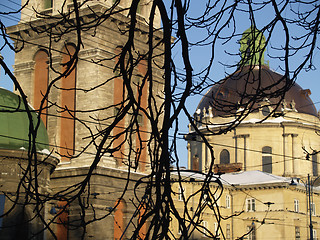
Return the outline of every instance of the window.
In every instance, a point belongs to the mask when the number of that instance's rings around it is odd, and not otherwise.
[[[202,204],[207,204],[207,203],[209,199],[209,197],[207,193],[204,193],[203,195]]]
[[[312,156],[312,164],[313,176],[318,176],[318,168],[317,155],[315,154],[315,150]]]
[[[299,210],[299,200],[295,199],[294,200],[294,212],[297,212],[298,214]]]
[[[231,201],[230,195],[227,194],[226,197],[226,208],[230,208],[230,199]]]
[[[220,154],[220,164],[229,164],[230,162],[230,154],[228,150],[224,149],[223,149]]]
[[[206,146],[205,149],[205,170],[208,170],[212,161],[213,161],[214,157],[214,152],[212,149],[212,155],[210,149],[210,148]]]
[[[125,224],[124,219],[125,221],[126,204],[124,200],[120,199],[118,199],[115,204],[116,208],[114,214],[114,239],[116,240],[120,239],[125,229]]]
[[[178,231],[178,235],[182,235],[182,231],[180,227],[179,221],[177,221],[177,225],[179,229]]]
[[[215,222],[214,225],[214,233],[216,238],[219,238],[220,234],[220,228],[218,224],[218,223]]]
[[[43,50],[39,50],[35,55],[34,60],[35,63],[34,68],[34,95],[33,106],[34,106],[36,110],[40,110],[41,101],[42,101],[47,91],[48,86],[49,74],[49,69],[48,62],[49,58],[47,52]],[[43,106],[42,104],[41,118],[46,127],[47,124],[47,108],[48,104],[45,100]]]
[[[312,216],[315,216],[316,214],[315,202],[314,204],[313,201],[310,205],[311,209],[310,209]]]
[[[261,110],[262,110],[262,115],[264,116],[268,116],[270,114],[270,110],[268,106],[264,105]]]
[[[192,170],[199,171],[200,170],[199,167],[199,159],[198,155],[194,155],[192,159]]]
[[[248,236],[248,240],[256,240],[256,231],[255,226],[253,223],[251,226],[247,226],[247,232],[249,233]]]
[[[272,149],[273,148],[266,146],[262,148],[262,170],[263,172],[272,173]]]
[[[68,232],[69,226],[68,228],[69,219],[69,215],[67,201],[62,200],[58,202],[58,206],[59,210],[58,214],[57,223],[56,232],[55,232],[57,239],[62,240],[67,240],[68,238]]]
[[[139,208],[138,206],[139,213],[138,224],[140,223],[142,219],[147,213],[147,206],[144,202],[144,204],[140,204]],[[147,224],[148,223],[144,222],[140,229],[138,236],[137,240],[138,239],[146,239],[147,231]],[[126,239],[125,237],[124,239]]]
[[[65,109],[61,109],[60,128],[60,153],[62,157],[61,160],[63,162],[70,161],[70,156],[74,155],[75,147],[75,118],[73,113],[76,109],[76,74],[76,67],[68,69],[67,64],[72,58],[72,57],[76,52],[76,48],[72,45],[68,44],[65,48],[62,55],[62,61],[63,65],[62,67],[62,71],[68,71],[69,75],[62,78],[61,81],[61,104]]]
[[[218,206],[220,206],[220,201],[221,197],[220,193],[215,193],[214,196],[215,204]]]
[[[206,236],[207,238],[207,234],[208,230],[207,232],[208,228],[208,222],[206,221],[202,221],[203,231],[203,236]]]
[[[295,240],[300,240],[300,227],[297,227],[296,225],[295,230]]]
[[[313,231],[313,240],[317,240],[317,232],[314,228]]]
[[[203,143],[200,142],[199,143],[195,137],[194,140],[190,141],[190,147],[191,155],[190,153],[191,158],[191,162],[192,170],[198,171],[202,171],[202,149]],[[205,156],[205,152],[204,150],[204,154]]]
[[[246,211],[249,212],[254,212],[256,210],[255,205],[255,199],[251,198],[250,199],[246,199]]]
[[[140,126],[144,125],[143,124],[143,117],[141,113],[138,113],[137,117],[137,121]]]
[[[47,9],[52,8],[53,4],[53,0],[44,0],[44,9]]]
[[[230,224],[226,224],[226,238],[227,240],[231,239],[231,229]]]
[[[178,199],[179,201],[183,201],[183,196],[185,189],[180,187],[179,188]]]

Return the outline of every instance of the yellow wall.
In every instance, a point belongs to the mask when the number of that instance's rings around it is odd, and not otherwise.
[[[256,240],[265,239],[295,239],[295,227],[299,227],[301,239],[308,239],[309,235],[309,217],[307,205],[307,194],[303,185],[291,189],[288,182],[283,183],[270,183],[255,185],[249,185],[233,186],[225,185],[223,193],[219,201],[219,208],[213,208],[217,211],[218,209],[223,217],[231,217],[225,220],[221,220],[221,226],[223,234],[226,238],[226,232],[227,224],[230,224],[231,234],[230,239],[236,239],[247,233],[247,227],[254,224],[256,231]],[[172,185],[173,191],[176,193],[173,199],[182,219],[188,220],[188,214],[192,217],[199,203],[200,193],[196,193],[202,186],[201,179],[195,179],[195,182],[186,181],[182,183],[187,203],[184,209],[185,203],[179,200],[179,185],[176,181]],[[213,211],[207,206],[199,217],[199,225],[202,226],[202,221],[208,221],[208,230],[214,232],[217,221]],[[313,200],[316,206],[316,214],[312,218],[315,230],[320,236],[320,192],[314,189]],[[177,219],[173,216],[172,225],[172,233],[176,238],[180,236]],[[201,231],[195,230],[190,239],[209,239]],[[249,198],[255,200],[255,211],[248,212],[246,206],[246,202]],[[299,200],[299,212],[294,212],[294,199]],[[230,204],[230,208],[226,208],[226,195],[230,195],[231,199]],[[217,184],[213,183],[210,186],[210,190],[213,194],[217,188]],[[193,192],[196,195],[188,199]],[[268,202],[272,203],[268,207]],[[219,235],[223,239],[222,234]]]

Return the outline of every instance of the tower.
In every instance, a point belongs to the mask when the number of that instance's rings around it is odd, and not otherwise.
[[[113,5],[110,1],[89,1],[79,2],[79,15],[80,27],[84,29],[78,37],[76,31],[75,13],[71,2],[62,0],[50,1],[33,0],[21,11],[21,20],[19,24],[9,29],[9,34],[16,43],[16,48],[22,47],[21,51],[16,53],[14,69],[15,73],[31,103],[38,110],[43,99],[41,115],[48,131],[51,145],[55,146],[55,150],[61,157],[61,162],[81,165],[90,163],[92,157],[87,154],[77,157],[83,149],[94,154],[96,141],[94,135],[113,121],[110,117],[115,116],[121,105],[126,99],[125,83],[122,81],[117,63],[121,49],[127,41],[127,31],[129,20],[126,16],[129,12],[123,9],[128,8],[130,3],[122,0],[115,10],[110,10]],[[143,90],[139,84],[147,71],[147,65],[143,55],[148,52],[147,37],[148,28],[147,19],[151,7],[149,3],[141,1],[138,7],[137,21],[135,35],[135,60],[138,65],[132,74],[131,79],[135,96],[137,100],[141,99],[141,107],[147,108],[148,87],[145,83]],[[114,136],[121,135],[114,140],[113,153],[103,157],[103,162],[108,166],[121,167],[129,153],[125,137],[125,133],[121,130],[130,120],[128,116],[121,120],[113,131]],[[153,75],[154,80],[152,89],[161,96],[161,71],[154,68]],[[80,48],[77,62],[69,72],[65,72],[68,63],[76,51],[76,47]],[[139,165],[140,171],[144,171],[149,159],[144,158]],[[101,14],[110,14],[101,25],[97,20]],[[140,125],[141,132],[147,132],[150,127],[146,123]],[[155,15],[155,26],[160,27],[159,16]],[[160,41],[160,33],[155,33],[155,42]],[[145,121],[143,114],[139,113],[139,121]],[[156,54],[161,53],[161,48],[155,49]],[[53,21],[52,16],[58,19]],[[47,89],[50,89],[46,97]],[[133,144],[139,146],[138,142]],[[157,62],[157,58],[152,60]],[[143,157],[146,153],[141,153]],[[77,45],[79,40],[81,44]]]
[[[8,32],[15,43],[16,48],[21,50],[16,53],[14,71],[30,102],[39,113],[48,131],[49,142],[56,156],[60,158],[60,164],[51,177],[52,181],[51,187],[56,200],[53,204],[69,211],[60,213],[62,220],[52,227],[59,239],[78,239],[84,233],[78,230],[86,222],[94,222],[87,226],[85,234],[96,239],[119,238],[124,234],[127,219],[134,215],[133,219],[140,217],[134,211],[143,211],[143,207],[135,197],[144,195],[144,188],[135,189],[135,183],[150,170],[150,152],[153,146],[148,136],[152,127],[144,113],[154,111],[160,120],[163,84],[160,57],[162,53],[160,26],[160,19],[156,10],[154,17],[153,54],[152,63],[147,63],[147,57],[150,53],[149,34],[149,16],[152,4],[148,1],[141,1],[137,7],[137,13],[134,31],[134,45],[131,50],[132,55],[121,56],[121,52],[126,46],[130,33],[129,1],[79,1],[76,9],[71,1],[57,0],[31,0],[21,12],[21,21],[15,26],[9,28]],[[120,69],[121,59],[132,64]],[[133,227],[132,223],[126,230],[132,232]],[[81,27],[81,34],[77,34],[77,27]],[[148,79],[152,68],[152,81]],[[129,189],[123,197],[123,189]],[[65,194],[64,189],[69,189],[70,193]],[[83,190],[79,191],[79,186],[84,186]],[[88,205],[82,205],[84,200]],[[128,78],[123,78],[126,73]],[[68,227],[71,222],[73,227]]]
[[[264,62],[265,40],[264,35],[253,26],[244,32],[240,42],[241,61],[237,70],[233,73],[213,86],[200,101],[195,114],[195,123],[207,137],[214,153],[212,157],[208,148],[197,135],[191,126],[187,137],[189,149],[189,167],[195,170],[206,171],[214,159],[215,172],[223,173],[242,170],[244,171],[257,170],[281,176],[304,177],[311,173],[315,176],[319,175],[317,154],[311,154],[319,150],[320,144],[317,132],[319,128],[319,118],[315,107],[309,96],[312,92],[308,89],[303,89],[294,82],[290,89],[286,87],[287,77],[275,72]],[[216,134],[226,130],[231,126],[237,126],[224,134]],[[284,99],[281,100],[281,93],[285,92]],[[310,158],[306,157],[309,152]]]

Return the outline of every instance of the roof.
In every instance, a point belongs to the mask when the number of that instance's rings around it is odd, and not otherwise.
[[[12,92],[2,88],[0,88],[0,149],[24,150],[29,148],[29,119],[22,101],[20,96],[17,95]],[[37,150],[41,151],[49,149],[49,145],[47,132],[45,127],[41,119],[39,128],[37,132],[36,145]],[[39,118],[37,114],[31,107],[28,108],[33,112],[31,112],[34,124],[35,126]]]
[[[291,178],[278,176],[268,173],[257,170],[253,171],[246,171],[230,173],[222,174],[221,176],[217,175],[213,175],[212,180],[213,182],[216,178],[220,178],[222,183],[225,185],[241,186],[254,185],[260,184],[289,183],[291,182]],[[187,171],[181,171],[180,173],[182,177],[192,178],[200,180],[204,180],[206,176],[205,172],[202,174],[197,172]]]
[[[298,112],[317,116],[317,111],[312,101],[309,96],[311,94],[310,90],[303,90],[298,84],[294,83],[289,90],[286,87],[286,78],[282,75],[273,71],[267,66],[260,66],[262,67],[246,65],[237,71],[214,85],[204,96],[201,100],[197,108],[200,113],[202,110],[211,108],[213,117],[218,116],[234,116],[243,106],[244,108],[248,102],[254,109],[260,108],[259,104],[267,99],[268,105],[275,107],[277,103],[281,100],[281,93],[285,93],[285,103]],[[279,106],[277,111],[281,111],[282,106]]]
[[[278,176],[268,173],[256,170],[257,171],[247,171],[234,173],[224,174],[221,177],[223,183],[227,185],[250,185],[261,184],[282,183],[290,183],[291,179],[291,178],[284,177]]]

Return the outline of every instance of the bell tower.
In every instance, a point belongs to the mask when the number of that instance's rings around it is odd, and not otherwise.
[[[72,0],[22,0],[22,5],[29,3],[21,10],[21,19],[18,25],[9,28],[8,32],[15,43],[17,49],[22,48],[16,53],[14,69],[15,74],[34,108],[40,113],[48,131],[50,143],[56,154],[60,157],[61,163],[76,166],[81,166],[90,164],[94,158],[97,147],[105,129],[117,118],[126,103],[127,91],[119,69],[118,62],[122,48],[128,39],[128,30],[130,22],[129,11],[131,1],[121,1],[116,5],[116,1],[107,0],[103,1],[78,1],[78,7],[76,12]],[[120,120],[110,133],[110,140],[102,147],[112,149],[105,152],[101,158],[100,164],[110,167],[126,168],[130,159],[135,159],[134,152],[139,152],[140,161],[139,166],[135,166],[140,171],[145,172],[149,163],[147,156],[147,133],[151,127],[142,111],[138,112],[137,119],[139,126],[140,135],[127,137],[127,127],[133,117],[129,113]],[[130,78],[135,96],[142,110],[148,108],[147,100],[150,95],[148,81],[144,79],[148,70],[147,63],[144,59],[148,51],[148,24],[151,5],[150,1],[142,0],[137,7],[134,50],[136,65]],[[153,69],[153,91],[161,91],[162,85],[161,70]],[[160,17],[156,10],[153,24],[154,28],[160,28]],[[159,42],[161,35],[159,31],[154,33],[154,39],[155,43]],[[153,51],[161,56],[161,46]],[[142,79],[146,84],[140,86]],[[161,102],[160,98],[155,101]]]

